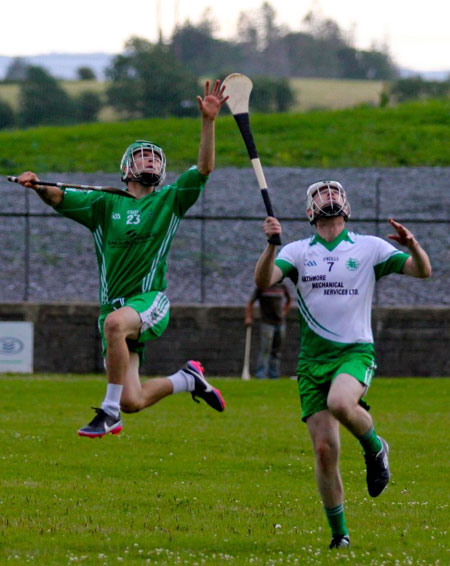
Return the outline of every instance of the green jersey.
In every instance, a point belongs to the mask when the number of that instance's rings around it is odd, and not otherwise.
[[[93,233],[99,271],[100,287],[100,304],[104,305],[135,295],[152,291],[163,291],[167,285],[165,277],[167,266],[167,258],[172,241],[181,220],[189,208],[195,203],[204,187],[208,177],[200,173],[195,166],[180,176],[175,183],[156,190],[143,198],[134,200],[114,194],[95,191],[82,191],[70,188],[65,190],[63,202],[55,209],[61,214],[86,226]]]

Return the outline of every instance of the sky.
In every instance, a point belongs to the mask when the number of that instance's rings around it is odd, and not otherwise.
[[[218,25],[217,36],[226,39],[235,38],[237,20],[241,12],[251,15],[262,6],[264,0],[133,0],[129,3],[116,0],[78,0],[70,2],[58,2],[54,0],[22,0],[22,2],[8,2],[3,9],[3,25],[0,34],[0,56],[22,56],[52,53],[121,53],[126,40],[133,35],[155,41],[161,28],[164,39],[170,37],[176,24],[182,24],[188,19],[194,24],[199,22],[208,7]],[[387,44],[394,62],[401,67],[419,71],[441,71],[450,69],[450,2],[446,0],[429,0],[422,2],[399,0],[298,0],[268,0],[277,15],[275,24],[282,24],[292,31],[302,31],[302,19],[313,8],[327,18],[333,19],[343,31],[350,32],[355,46],[360,49]]]

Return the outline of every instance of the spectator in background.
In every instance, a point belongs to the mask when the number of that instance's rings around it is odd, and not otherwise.
[[[247,327],[253,324],[253,306],[256,301],[259,301],[260,313],[260,344],[257,361],[257,367],[255,372],[255,376],[260,379],[267,378],[276,379],[280,377],[280,354],[285,334],[285,318],[290,309],[291,299],[289,291],[287,287],[284,283],[278,283],[270,287],[263,289],[256,287],[245,309],[245,323]]]

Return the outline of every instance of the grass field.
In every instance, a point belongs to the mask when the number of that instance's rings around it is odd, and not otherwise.
[[[334,553],[328,551],[329,534],[314,483],[312,454],[305,426],[300,422],[295,380],[244,382],[234,379],[213,379],[227,400],[227,411],[222,415],[193,403],[188,395],[173,396],[139,415],[124,415],[124,433],[95,440],[78,438],[75,431],[91,417],[89,407],[101,401],[105,381],[99,376],[5,376],[0,379],[0,433],[2,450],[0,460],[0,564],[56,566],[79,564],[88,565],[262,565],[443,566],[450,563],[448,464],[448,410],[450,398],[450,379],[376,379],[369,397],[378,431],[390,442],[393,479],[386,492],[373,501],[366,493],[363,461],[358,443],[344,430],[342,468],[346,491],[346,508],[352,539],[352,550]]]

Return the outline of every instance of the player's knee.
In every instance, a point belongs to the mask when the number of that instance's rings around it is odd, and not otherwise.
[[[337,461],[337,447],[331,442],[325,439],[316,442],[315,447],[314,446],[316,459],[318,465],[322,470],[326,470],[332,468],[336,465]]]
[[[104,325],[104,332],[106,339],[110,339],[121,335],[125,333],[125,328],[121,318],[115,311],[106,317]]]
[[[351,411],[351,406],[348,400],[343,397],[339,396],[330,396],[327,400],[327,405],[328,409],[332,414],[336,418],[339,420],[344,419],[348,416]]]

